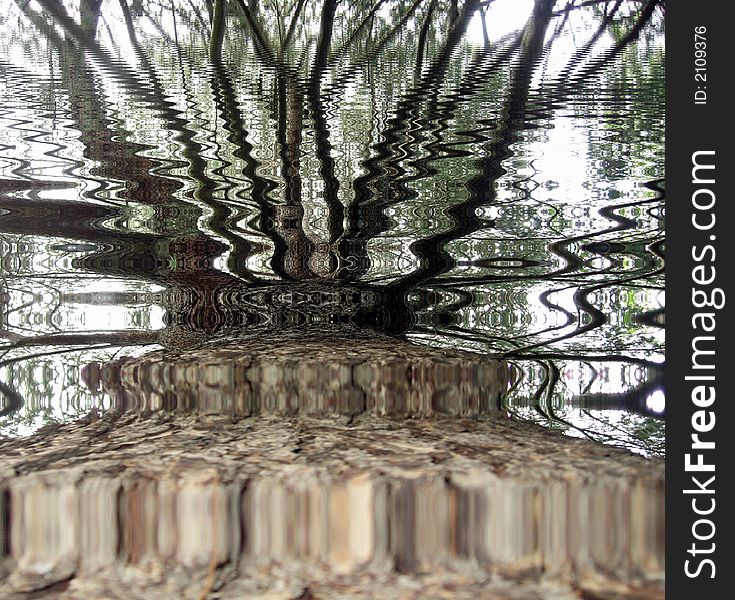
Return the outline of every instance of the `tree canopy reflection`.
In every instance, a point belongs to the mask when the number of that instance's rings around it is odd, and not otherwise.
[[[651,373],[627,408],[640,402],[657,380],[656,365],[642,352],[629,352],[630,343],[654,347],[655,306],[621,292],[660,288],[663,254],[660,227],[660,169],[653,159],[638,176],[649,191],[599,206],[578,231],[559,205],[550,205],[543,235],[529,236],[528,218],[498,220],[498,210],[510,216],[534,200],[539,182],[518,175],[517,160],[531,154],[555,118],[577,111],[582,119],[597,101],[610,108],[591,146],[600,164],[623,160],[621,173],[607,170],[600,180],[630,177],[632,165],[660,147],[662,131],[649,108],[662,98],[661,82],[641,64],[635,45],[661,27],[660,2],[561,2],[534,0],[522,28],[493,37],[493,0],[257,1],[15,0],[12,15],[19,25],[13,41],[31,55],[52,55],[49,79],[4,60],[0,69],[35,85],[62,107],[81,154],[63,176],[36,175],[25,158],[11,154],[12,167],[0,189],[2,235],[68,239],[95,249],[73,253],[67,279],[79,272],[158,286],[153,301],[165,309],[165,329],[22,332],[6,318],[3,329],[9,361],[30,356],[28,350],[164,343],[168,347],[188,347],[240,329],[279,328],[313,322],[348,323],[400,336],[479,350],[517,361],[535,361],[543,376],[531,398],[539,411],[552,414],[561,360],[634,364]],[[545,324],[522,326],[511,309],[519,292],[533,297],[537,308],[555,316]],[[596,99],[618,73],[630,71],[628,104]],[[572,20],[583,14],[588,27],[571,52],[565,36]],[[603,339],[612,315],[631,321],[617,339]],[[632,120],[650,139],[621,142]],[[477,322],[505,307],[507,322],[478,327]],[[77,198],[60,192],[74,179],[86,181]],[[7,268],[4,272],[30,280],[31,274]],[[556,297],[572,289],[571,305]],[[69,144],[57,154],[72,156]],[[590,403],[596,395],[580,390]]]

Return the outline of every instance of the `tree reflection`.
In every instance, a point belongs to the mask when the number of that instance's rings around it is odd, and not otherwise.
[[[614,276],[615,261],[594,269],[583,251],[609,258],[593,244],[636,229],[636,219],[620,213],[649,201],[614,204],[600,211],[609,227],[545,241],[542,256],[487,256],[470,259],[468,273],[456,247],[477,241],[495,226],[483,211],[498,204],[498,190],[520,139],[562,110],[569,101],[594,89],[597,80],[653,22],[658,2],[558,3],[554,0],[536,0],[523,28],[504,37],[492,40],[493,0],[355,0],[189,1],[185,3],[119,0],[118,4],[81,0],[73,5],[56,0],[15,1],[25,27],[42,38],[58,61],[59,76],[46,83],[50,94],[63,96],[87,166],[82,202],[33,196],[33,191],[58,184],[35,178],[27,164],[13,172],[30,190],[1,186],[0,230],[5,234],[71,238],[93,244],[97,249],[73,260],[74,268],[105,277],[122,277],[163,286],[160,301],[167,313],[165,331],[20,334],[5,320],[6,352],[29,346],[163,343],[172,348],[195,345],[240,328],[276,328],[313,321],[315,313],[278,300],[290,289],[328,299],[316,321],[353,324],[403,337],[407,333],[441,334],[480,344],[507,358],[540,361],[548,375],[535,400],[553,393],[555,361],[589,357],[575,346],[566,352],[550,345],[594,332],[608,321],[595,295],[616,285],[651,283],[662,270],[658,239],[627,247],[641,268]],[[541,306],[564,317],[564,323],[512,336],[493,336],[462,324],[462,311],[475,305],[481,286],[545,282]],[[545,76],[545,63],[572,10],[593,14],[595,25],[553,79]],[[169,155],[164,157],[152,144],[136,142],[131,126],[111,107],[120,93],[131,107],[164,132]],[[418,234],[406,237],[396,225],[402,211],[432,215]],[[359,157],[344,157],[352,136],[365,133],[349,122],[366,106],[370,127],[359,141]],[[151,210],[143,228],[101,226],[126,221],[136,205]],[[573,284],[576,314],[551,300],[552,293]],[[466,45],[468,26],[478,18],[484,43],[471,52]],[[348,311],[334,311],[334,296],[373,299]],[[116,21],[123,24],[131,54],[120,51]],[[426,190],[437,182],[448,187],[442,204]],[[366,96],[354,114],[350,98],[357,89]],[[401,246],[399,260],[388,260],[392,243]],[[499,264],[521,265],[511,274],[498,272]],[[599,50],[608,34],[615,42]],[[386,261],[388,276],[375,267]]]

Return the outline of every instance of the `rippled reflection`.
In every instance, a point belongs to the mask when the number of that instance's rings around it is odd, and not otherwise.
[[[662,451],[661,401],[660,370],[663,348],[663,20],[656,2],[561,3],[453,2],[295,2],[288,12],[278,3],[106,1],[4,0],[0,28],[0,243],[2,247],[2,432],[26,434],[45,422],[72,419],[98,406],[120,405],[120,387],[89,379],[90,373],[174,353],[230,345],[245,334],[263,337],[303,326],[358,327],[432,346],[469,351],[508,362],[514,370],[482,402],[492,406],[503,391],[506,409],[575,433],[653,453]],[[130,406],[167,405],[153,393]],[[448,412],[466,413],[461,401]]]

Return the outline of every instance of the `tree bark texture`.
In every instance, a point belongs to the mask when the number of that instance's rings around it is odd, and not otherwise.
[[[163,350],[88,369],[91,387],[108,391],[117,407],[104,413],[93,412],[77,423],[49,426],[27,439],[0,440],[0,598],[99,598],[495,598],[500,599],[663,598],[664,524],[664,464],[509,418],[495,400],[508,387],[508,365],[472,354],[420,346],[376,333],[335,332],[325,325],[324,332],[226,336],[186,351]]]

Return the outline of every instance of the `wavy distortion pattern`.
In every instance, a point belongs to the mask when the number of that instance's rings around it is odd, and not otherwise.
[[[191,2],[14,0],[0,28],[0,243],[2,247],[1,431],[7,435],[26,434],[45,422],[70,419],[113,400],[100,375],[116,358],[149,352],[159,345],[184,352],[210,340],[302,326],[353,325],[431,345],[471,351],[509,361],[516,376],[502,408],[583,435],[653,453],[662,452],[660,366],[663,356],[663,73],[662,18],[658,2],[559,3],[537,0],[516,9],[518,24],[500,18],[502,1],[294,2],[288,17],[275,11],[279,3]]]

